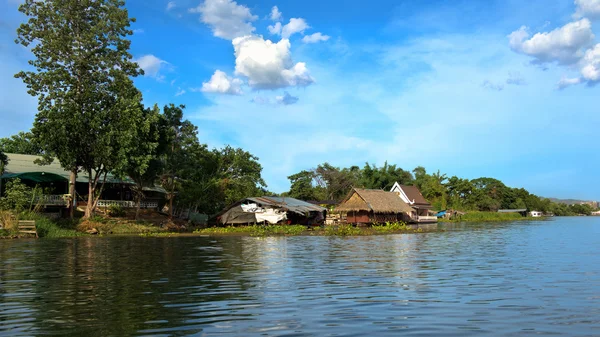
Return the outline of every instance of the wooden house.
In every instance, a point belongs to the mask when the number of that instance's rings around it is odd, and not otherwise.
[[[432,205],[425,199],[417,186],[400,185],[400,184],[396,182],[390,191],[398,196],[413,209],[411,216],[412,221],[420,223],[429,222],[437,222],[436,212],[432,212]]]
[[[394,193],[381,190],[353,188],[343,202],[338,205],[335,210],[346,214],[346,220],[348,223],[361,224],[380,223],[401,221],[410,222],[410,213],[414,210]]]

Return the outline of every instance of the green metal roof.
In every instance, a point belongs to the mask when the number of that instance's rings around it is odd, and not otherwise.
[[[29,180],[40,183],[41,182],[54,182],[59,181],[64,182],[68,182],[68,179],[62,176],[53,173],[39,172],[28,172],[24,173],[8,173],[1,176],[2,179],[11,178],[18,178],[22,179]]]
[[[23,179],[29,179],[22,175],[36,173],[40,176],[45,174],[63,177],[68,181],[70,172],[61,167],[59,162],[56,158],[50,165],[37,165],[34,161],[42,158],[41,156],[5,153],[9,160],[8,164],[5,168],[5,173],[0,178],[8,178],[20,176]],[[120,183],[133,184],[134,182],[130,178],[120,179],[109,173],[108,174],[106,180],[107,183]],[[77,176],[76,182],[87,183],[88,181],[88,175],[80,172]]]

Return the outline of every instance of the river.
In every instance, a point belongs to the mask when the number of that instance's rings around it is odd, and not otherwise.
[[[208,336],[497,336],[600,336],[600,218],[575,217],[506,223],[448,225],[445,232],[361,237],[222,237],[218,238],[200,237],[89,237],[72,239],[0,240],[0,336],[37,335],[110,336],[180,336],[185,335]]]

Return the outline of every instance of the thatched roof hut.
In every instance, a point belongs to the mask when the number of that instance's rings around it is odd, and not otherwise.
[[[343,212],[370,212],[382,214],[412,213],[413,209],[394,193],[381,190],[353,188],[348,195],[340,205],[336,207],[336,211]]]

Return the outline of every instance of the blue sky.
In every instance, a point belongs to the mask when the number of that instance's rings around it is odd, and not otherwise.
[[[460,1],[253,1],[207,0],[143,1],[126,1],[131,16],[136,18],[131,53],[147,73],[136,80],[147,104],[186,104],[185,116],[198,126],[200,140],[216,148],[228,144],[243,148],[258,156],[264,168],[263,174],[271,190],[281,192],[290,188],[287,176],[327,161],[336,166],[393,163],[410,170],[419,165],[465,178],[495,177],[514,187],[523,187],[541,196],[600,200],[600,182],[596,177],[600,161],[597,137],[600,125],[598,109],[600,57],[600,0],[516,1],[512,0]],[[37,103],[12,75],[24,67],[31,54],[13,42],[17,25],[23,19],[17,11],[19,0],[0,0],[0,115],[0,137],[30,129]]]

